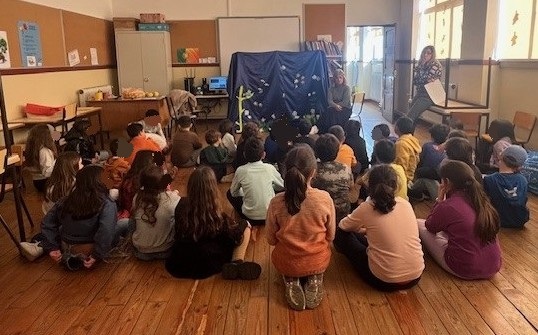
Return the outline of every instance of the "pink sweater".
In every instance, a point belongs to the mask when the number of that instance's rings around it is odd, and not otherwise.
[[[301,205],[300,212],[292,216],[287,211],[284,199],[284,193],[277,194],[270,202],[266,218],[267,238],[269,244],[275,246],[272,255],[272,261],[276,269],[283,275],[293,277],[301,277],[324,272],[329,264],[331,255],[331,248],[330,243],[334,239],[336,222],[335,221],[335,209],[333,201],[327,192],[309,187],[306,194],[306,198]]]

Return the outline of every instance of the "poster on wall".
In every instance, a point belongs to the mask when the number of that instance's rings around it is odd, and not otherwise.
[[[7,39],[7,33],[4,31],[0,31],[0,68],[10,68],[11,66],[10,62],[9,49],[9,45]]]
[[[39,26],[33,22],[22,21],[18,21],[17,25],[19,33],[19,39],[20,47],[21,51],[22,63],[24,67],[30,67],[43,66],[42,51]]]

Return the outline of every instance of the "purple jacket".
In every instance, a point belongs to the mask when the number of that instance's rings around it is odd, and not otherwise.
[[[463,278],[470,279],[485,279],[491,277],[500,270],[501,264],[501,252],[498,239],[484,246],[474,231],[475,223],[477,215],[465,198],[464,194],[456,191],[445,200],[436,204],[425,223],[427,229],[432,233],[444,232],[447,236],[448,240],[448,245],[444,255],[447,265],[457,274]]]

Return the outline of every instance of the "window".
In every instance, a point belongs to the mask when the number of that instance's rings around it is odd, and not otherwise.
[[[418,0],[419,33],[416,54],[418,59],[423,48],[428,45],[434,45],[436,49],[437,58],[460,58],[461,52],[462,29],[463,17],[463,0]]]
[[[538,43],[537,16],[534,10],[537,4],[538,0],[520,0],[516,1],[510,0],[501,0],[499,8],[499,28],[497,40],[497,45],[495,58],[500,59],[538,59]]]

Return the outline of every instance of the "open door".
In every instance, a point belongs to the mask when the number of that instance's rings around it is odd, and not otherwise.
[[[383,42],[384,45],[383,50],[384,55],[383,58],[383,96],[381,106],[382,115],[387,121],[392,122],[393,120],[394,98],[394,80],[396,75],[395,70],[395,42],[396,30],[395,26],[384,26],[384,37]]]

